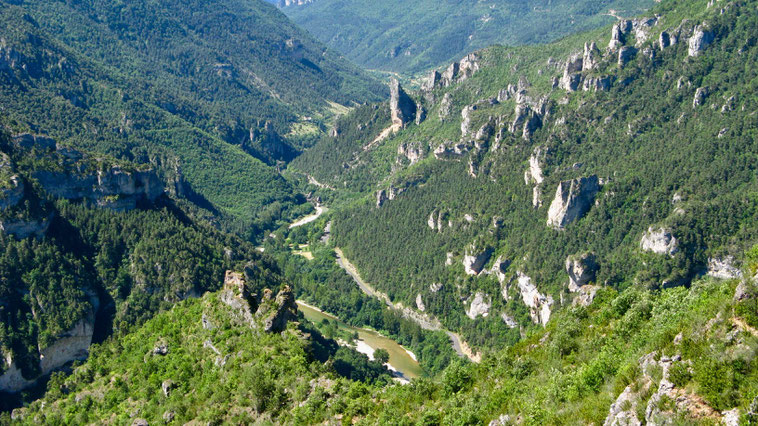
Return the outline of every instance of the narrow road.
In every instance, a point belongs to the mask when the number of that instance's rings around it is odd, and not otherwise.
[[[304,217],[289,225],[289,229],[301,226],[312,222],[316,220],[324,213],[329,209],[325,207],[320,205],[315,205],[316,211],[315,213],[309,215]]]
[[[382,300],[391,309],[400,312],[404,318],[409,319],[417,323],[422,329],[433,331],[444,331],[450,339],[452,347],[459,357],[467,357],[473,361],[478,363],[478,357],[468,353],[463,348],[464,344],[458,334],[442,328],[441,323],[435,318],[423,318],[428,316],[400,306],[393,304],[387,295],[374,289],[367,283],[362,278],[355,267],[345,256],[340,248],[335,248],[335,252],[337,260],[337,264],[349,274],[364,293],[370,296]]]

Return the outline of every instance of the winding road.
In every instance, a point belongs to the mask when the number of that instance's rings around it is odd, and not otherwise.
[[[450,339],[453,348],[459,357],[468,357],[472,362],[479,362],[479,357],[471,353],[466,344],[457,333],[444,329],[438,319],[414,311],[414,310],[406,308],[399,304],[393,304],[387,295],[374,289],[362,279],[356,268],[345,256],[340,248],[335,248],[336,260],[338,265],[350,275],[362,291],[369,296],[377,298],[383,301],[392,310],[399,311],[404,318],[409,319],[415,322],[423,329],[431,331],[442,331],[446,333]]]
[[[294,222],[289,225],[289,229],[301,226],[312,222],[316,220],[324,213],[329,210],[325,206],[319,205],[315,205],[316,212],[300,219]]]

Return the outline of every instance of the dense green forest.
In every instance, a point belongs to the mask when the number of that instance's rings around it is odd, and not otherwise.
[[[655,287],[686,284],[709,268],[709,260],[734,257],[758,238],[756,163],[756,53],[756,17],[753,2],[735,2],[712,8],[704,1],[669,1],[653,10],[661,16],[641,39],[626,35],[625,45],[639,53],[621,67],[615,51],[607,52],[609,29],[583,34],[537,48],[491,48],[478,53],[480,71],[462,82],[416,94],[414,98],[428,110],[427,119],[388,137],[379,144],[368,145],[389,121],[382,108],[361,107],[338,121],[337,129],[346,129],[344,136],[324,137],[314,149],[295,160],[291,168],[309,173],[321,182],[365,196],[334,212],[333,240],[360,269],[363,277],[395,300],[412,307],[419,293],[427,309],[439,317],[448,328],[461,330],[469,342],[487,349],[515,331],[500,318],[502,312],[527,328],[533,322],[519,292],[519,276],[527,275],[543,295],[552,297],[554,310],[574,297],[567,288],[566,258],[593,252],[599,265],[591,281],[621,290],[631,286]],[[545,225],[558,183],[592,175],[598,175],[603,183],[588,213],[559,232]],[[581,75],[586,79],[608,76],[615,82],[609,89],[568,92],[558,85],[570,56],[592,41],[598,44],[595,67]],[[665,228],[676,238],[677,248],[670,257],[639,249],[649,226]],[[464,254],[487,252],[493,253],[482,270],[489,271],[499,258],[508,266],[500,280],[493,274],[468,275],[463,272]],[[535,112],[542,106],[541,123],[528,138],[511,129],[523,104]],[[706,25],[715,40],[695,56],[690,56],[688,40],[696,26]],[[489,315],[472,320],[464,314],[477,292],[490,302]],[[469,150],[448,161],[432,152],[458,139]],[[524,172],[530,173],[530,157],[540,164],[542,183],[524,183]],[[660,32],[680,33],[680,42],[660,50]],[[461,135],[461,110],[471,105],[468,134]],[[421,147],[421,158],[412,163],[401,151],[415,145]],[[377,190],[393,191],[396,196],[377,207]],[[442,228],[431,230],[427,222],[433,214],[445,217]],[[540,205],[532,206],[535,186],[541,191]],[[438,292],[429,290],[434,283],[443,284]],[[366,129],[359,136],[353,129]]]
[[[294,328],[282,335],[263,335],[233,321],[214,295],[185,301],[119,340],[114,339],[95,347],[89,360],[76,368],[70,376],[56,375],[50,380],[46,397],[13,414],[22,423],[83,423],[108,421],[123,424],[143,419],[149,423],[199,421],[216,423],[265,422],[303,424],[350,422],[360,424],[443,424],[447,425],[504,424],[595,424],[622,419],[679,424],[717,424],[722,421],[754,422],[758,413],[758,366],[754,348],[758,345],[755,284],[743,288],[747,297],[735,302],[735,281],[705,279],[686,287],[661,290],[630,288],[621,292],[608,288],[601,291],[590,306],[561,310],[546,328],[531,334],[517,345],[494,352],[479,364],[453,363],[437,380],[419,379],[407,386],[364,383],[339,378],[331,368],[316,359],[307,339],[300,338]],[[166,343],[168,355],[151,356],[155,344]],[[745,272],[754,272],[758,255],[754,249],[747,258],[753,259]],[[209,330],[201,327],[203,317],[215,327]]]
[[[602,0],[558,1],[532,0],[442,1],[424,0],[411,2],[399,0],[379,1],[317,0],[304,5],[293,5],[282,9],[293,21],[312,33],[315,37],[357,63],[371,69],[411,73],[445,65],[462,57],[469,52],[496,44],[515,45],[544,43],[614,22],[613,14],[630,17],[637,15],[653,5],[654,1]]]
[[[3,113],[15,132],[26,131],[51,135],[62,143],[140,163],[151,163],[168,179],[183,180],[187,197],[216,216],[215,221],[238,234],[256,236],[280,219],[299,215],[292,209],[304,202],[294,195],[291,187],[276,170],[327,128],[336,112],[375,98],[387,89],[332,53],[288,21],[275,7],[261,1],[231,1],[154,3],[27,1],[17,4],[4,3],[0,13],[2,45],[0,85]]]

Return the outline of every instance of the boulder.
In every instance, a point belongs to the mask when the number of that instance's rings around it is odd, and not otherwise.
[[[692,57],[698,56],[702,51],[714,41],[715,37],[714,33],[709,29],[707,24],[704,23],[695,27],[693,31],[693,35],[688,39],[688,54]]]
[[[462,261],[466,274],[471,275],[478,275],[482,270],[484,266],[489,260],[493,252],[492,248],[478,249],[472,244],[466,250]]]
[[[390,103],[391,116],[393,125],[403,129],[409,122],[413,121],[416,115],[417,107],[415,102],[405,93],[397,79],[393,78],[390,83],[390,92],[391,96]]]
[[[175,383],[172,380],[168,379],[162,382],[161,387],[163,393],[165,397],[169,397],[171,392],[175,387]]]
[[[562,229],[570,223],[580,218],[590,209],[594,202],[595,196],[599,190],[600,186],[598,177],[595,175],[587,177],[579,178],[567,181],[563,181],[559,183],[554,200],[551,204],[548,214],[547,225],[555,229]]]
[[[594,253],[585,253],[579,256],[570,256],[566,259],[565,266],[569,279],[569,283],[568,287],[570,291],[577,292],[581,287],[586,285],[595,280],[595,275],[598,268],[596,257]]]
[[[659,254],[667,254],[671,256],[678,252],[678,242],[670,230],[662,227],[656,229],[651,226],[643,236],[640,243],[640,246],[643,251],[650,251]]]
[[[489,313],[491,306],[491,298],[485,294],[481,292],[477,292],[474,297],[465,313],[470,319],[475,320],[478,316],[487,317]]]
[[[727,256],[720,258],[708,258],[708,266],[707,275],[717,278],[724,279],[733,279],[742,277],[742,271],[734,265],[735,261],[734,256]]]
[[[518,322],[512,317],[503,312],[501,315],[501,318],[508,327],[512,329],[514,328],[518,328],[519,326]]]

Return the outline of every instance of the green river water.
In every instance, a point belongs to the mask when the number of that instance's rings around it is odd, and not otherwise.
[[[306,319],[314,323],[318,323],[325,318],[337,322],[338,326],[343,329],[358,333],[359,339],[375,350],[381,348],[387,350],[389,354],[389,364],[406,378],[411,379],[421,376],[424,373],[417,361],[400,345],[394,341],[372,330],[353,327],[344,323],[334,316],[330,315],[298,301],[298,308],[304,315]]]

